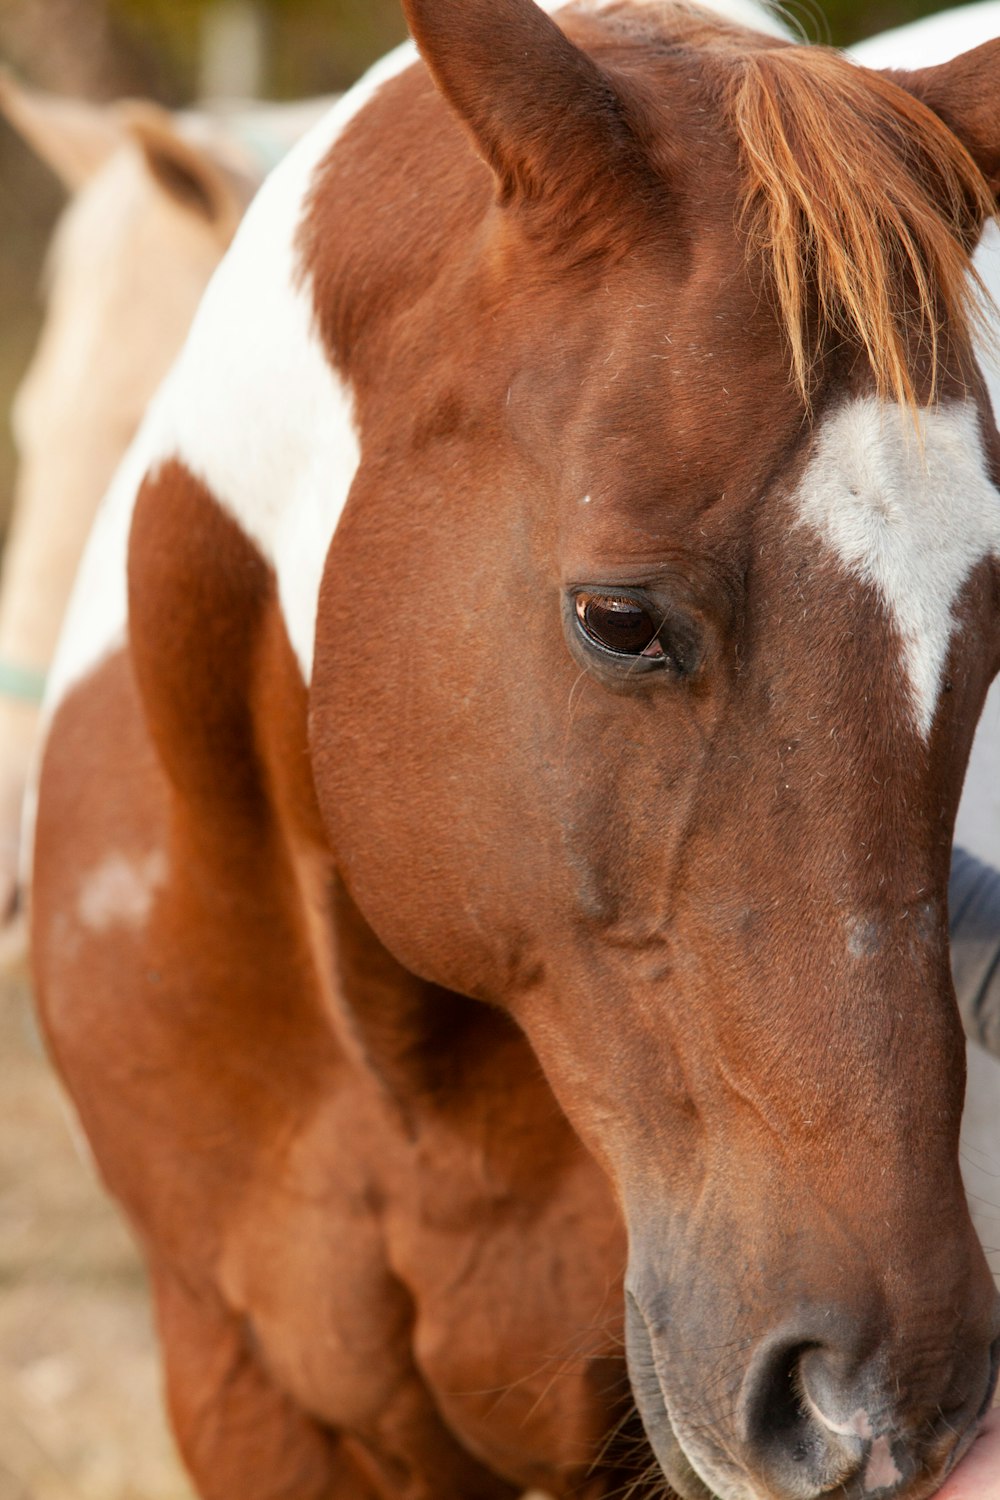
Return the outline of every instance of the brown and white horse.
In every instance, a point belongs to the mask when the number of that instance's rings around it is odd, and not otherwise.
[[[255,200],[100,515],[56,673],[37,824],[35,964],[46,1028],[108,1184],[125,1205],[150,1260],[175,1430],[203,1496],[293,1500],[510,1496],[530,1484],[561,1496],[675,1489],[685,1500],[929,1494],[971,1442],[995,1385],[998,1305],[957,1172],[963,1045],[948,972],[946,893],[952,824],[975,722],[999,654],[1000,442],[971,343],[968,258],[1000,185],[1000,43],[934,68],[888,77],[701,11],[655,0],[579,3],[551,18],[529,0],[406,0],[425,63],[394,53],[300,145]],[[628,1378],[658,1465],[650,1477],[632,1451]]]

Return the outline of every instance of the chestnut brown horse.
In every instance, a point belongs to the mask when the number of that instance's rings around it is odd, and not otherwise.
[[[1000,43],[905,76],[868,72],[831,53],[663,0],[581,3],[549,15],[530,0],[405,0],[424,62],[396,53],[304,140],[255,200],[100,516],[57,669],[37,824],[36,967],[46,1030],[108,1184],[125,1206],[149,1259],[177,1437],[205,1500],[499,1500],[533,1484],[561,1497],[674,1490],[686,1500],[929,1494],[971,1442],[996,1380],[997,1303],[958,1177],[963,1045],[948,973],[946,893],[952,823],[974,725],[999,653],[1000,441],[974,354],[969,256],[1000,187]],[[657,1465],[632,1427],[632,1392]]]

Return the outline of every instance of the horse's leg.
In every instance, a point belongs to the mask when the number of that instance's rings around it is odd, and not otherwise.
[[[376,1493],[360,1473],[347,1442],[313,1420],[274,1383],[262,1363],[248,1329],[219,1302],[195,1295],[167,1270],[154,1271],[153,1280],[171,1418],[180,1451],[203,1500],[311,1500],[374,1500]]]

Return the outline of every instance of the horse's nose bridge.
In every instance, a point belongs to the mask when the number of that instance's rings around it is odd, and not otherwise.
[[[805,626],[792,638],[773,639],[762,626],[763,642],[725,703],[704,748],[696,807],[700,822],[687,855],[690,870],[711,865],[711,842],[723,842],[735,852],[730,873],[752,899],[765,900],[770,892],[784,900],[798,890],[830,888],[861,923],[869,922],[868,942],[878,934],[870,919],[893,903],[907,910],[923,900],[941,900],[948,871],[940,853],[946,841],[946,811],[961,782],[963,761],[945,741],[933,753],[908,721],[907,683],[888,653],[872,652],[870,639],[860,628],[838,646]],[[824,611],[814,602],[808,618],[823,619]],[[831,659],[839,670],[830,677]]]
[[[911,910],[900,903],[846,902],[808,892],[803,899],[766,912],[745,907],[739,895],[733,907],[711,910],[685,953],[679,977],[699,1003],[701,1030],[686,1043],[698,1056],[688,1075],[694,1076],[707,1120],[716,1114],[753,1131],[755,1117],[794,1158],[816,1158],[825,1177],[832,1178],[864,1156],[866,1176],[892,1179],[902,1139],[926,1136],[925,1170],[931,1171],[956,1146],[964,1083],[964,1052],[949,970],[943,907],[922,898]]]
[[[700,891],[697,899],[749,942],[777,927],[786,952],[802,951],[795,934],[843,948],[845,958],[871,959],[896,948],[908,959],[942,947],[947,933],[946,902],[948,872],[942,816],[942,768],[895,746],[845,702],[833,724],[810,724],[808,734],[796,727],[802,717],[820,721],[814,705],[803,705],[796,714],[780,705],[752,720],[747,705],[736,700],[706,748],[692,818],[673,873],[672,889],[683,892],[712,879],[713,892]],[[720,869],[719,850],[725,850],[725,866]]]

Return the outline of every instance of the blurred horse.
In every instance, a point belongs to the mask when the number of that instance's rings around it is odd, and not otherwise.
[[[327,106],[329,101],[172,114],[145,102],[95,106],[30,91],[4,76],[0,81],[0,109],[73,195],[55,233],[46,274],[47,315],[36,354],[16,398],[13,421],[20,462],[12,526],[0,577],[0,927],[7,925],[7,956],[19,948],[23,934],[9,930],[17,908],[21,800],[36,739],[40,699],[72,583],[98,505],[154,391],[183,343],[195,308],[254,191],[267,171]]]
[[[554,20],[528,0],[407,0],[425,63],[395,53],[301,143],[260,192],[101,511],[52,680],[36,843],[35,966],[46,1031],[109,1185],[126,1206],[150,1261],[175,1431],[203,1495],[298,1500],[511,1496],[530,1483],[559,1496],[609,1497],[637,1478],[619,1444],[635,1400],[659,1468],[635,1492],[782,1500],[929,1495],[971,1444],[997,1381],[998,1304],[957,1171],[963,1044],[948,973],[946,894],[952,826],[974,727],[1000,653],[1000,441],[974,350],[969,258],[1000,188],[1000,44],[892,78],[695,9],[654,0],[569,6]]]

